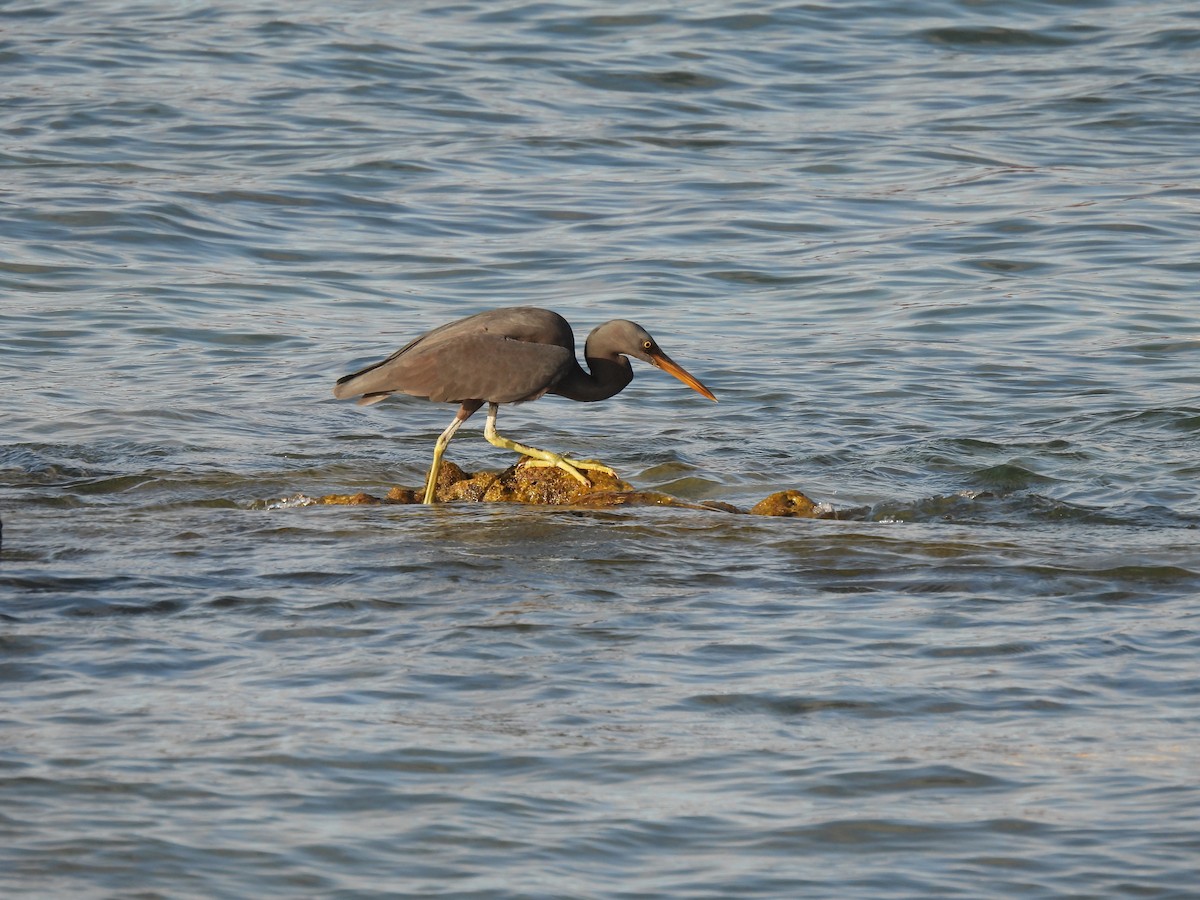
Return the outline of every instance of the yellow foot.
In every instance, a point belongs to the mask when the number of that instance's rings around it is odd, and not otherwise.
[[[609,467],[593,460],[578,460],[547,452],[547,458],[541,458],[525,456],[519,461],[518,465],[526,467],[552,467],[559,468],[566,472],[586,486],[590,487],[591,483],[579,470],[602,472],[616,477],[616,472]]]

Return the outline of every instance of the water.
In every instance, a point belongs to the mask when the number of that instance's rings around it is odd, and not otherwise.
[[[0,386],[0,513],[5,527],[0,565],[0,888],[6,896],[1193,897],[1198,839],[1200,318],[1196,307],[1200,16],[1189,2],[728,4],[220,4],[89,1],[0,6]],[[509,436],[602,458],[637,486],[744,505],[793,486],[847,513],[841,521],[773,520],[669,508],[584,511],[510,507],[269,508],[278,498],[417,484],[452,409],[407,399],[364,410],[331,398],[332,381],[443,320],[513,302],[553,307],[585,331],[610,317],[635,318],[721,398],[715,405],[645,367],[623,395],[596,406],[551,399],[501,414]],[[469,469],[508,464],[470,422],[449,453]]]

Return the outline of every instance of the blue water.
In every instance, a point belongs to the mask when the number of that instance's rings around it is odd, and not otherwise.
[[[1200,14],[1191,2],[635,3],[216,3],[92,1],[0,4],[0,893],[16,897],[1194,897],[1200,846],[1200,549],[1200,254]],[[453,408],[405,398],[365,409],[332,399],[332,382],[435,325],[478,310],[518,303],[556,308],[583,334],[607,318],[634,318],[721,398],[715,405],[644,365],[624,394],[598,405],[552,398],[502,411],[502,434],[604,461],[637,486],[747,507],[773,491],[797,487],[840,514],[839,520],[780,520],[683,509],[566,510],[503,505],[307,507],[281,499],[418,485]],[[469,470],[509,464],[469,421],[448,455]]]

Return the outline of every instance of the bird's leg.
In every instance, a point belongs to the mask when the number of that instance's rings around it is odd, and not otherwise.
[[[591,461],[581,461],[519,443],[500,436],[496,431],[496,419],[498,408],[497,403],[490,403],[485,431],[485,437],[492,445],[519,453],[526,457],[525,464],[534,466],[555,467],[563,470],[586,486],[591,486],[590,482],[579,470],[601,471],[615,476],[614,470],[597,462]]]
[[[518,464],[527,467],[558,467],[570,472],[570,468],[602,472],[616,477],[616,470],[595,460],[580,460],[532,448],[524,448],[520,451],[526,455]],[[546,458],[530,456],[528,451],[546,454]],[[584,479],[584,483],[591,484]]]
[[[482,401],[464,401],[455,418],[439,437],[435,444],[433,460],[427,479],[423,502],[425,504],[433,504],[437,481],[446,447],[459,427],[482,405]]]

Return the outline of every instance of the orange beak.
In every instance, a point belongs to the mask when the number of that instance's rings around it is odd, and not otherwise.
[[[673,376],[707,398],[716,402],[717,398],[701,382],[672,360],[664,353],[659,351],[650,353],[652,363],[657,367]]]

